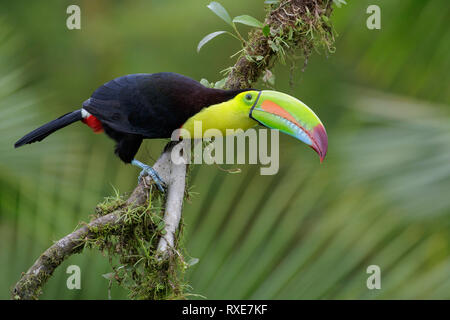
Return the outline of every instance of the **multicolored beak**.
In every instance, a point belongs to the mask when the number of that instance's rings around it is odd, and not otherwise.
[[[303,142],[313,148],[318,153],[321,163],[326,156],[328,145],[328,138],[324,127],[320,120],[312,110],[299,100],[286,94],[275,91],[264,90],[259,92],[259,95],[251,109],[249,116],[264,126],[273,129],[277,129],[284,133],[292,136]]]

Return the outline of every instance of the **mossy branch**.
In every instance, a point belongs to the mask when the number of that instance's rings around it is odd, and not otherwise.
[[[17,283],[12,291],[12,299],[37,299],[41,292],[43,286],[52,275],[55,269],[68,257],[83,250],[86,245],[109,250],[108,253],[127,252],[119,260],[125,265],[143,265],[143,269],[133,269],[130,276],[118,279],[123,283],[131,278],[133,284],[131,298],[165,299],[183,296],[182,287],[176,282],[180,279],[167,276],[178,271],[177,266],[181,265],[182,272],[188,264],[183,261],[180,255],[159,256],[149,254],[149,248],[154,252],[176,250],[179,244],[175,235],[181,216],[182,205],[186,192],[187,165],[173,165],[170,155],[172,145],[162,153],[153,167],[163,179],[169,183],[166,200],[161,207],[156,208],[157,213],[148,211],[153,194],[148,191],[152,181],[146,180],[141,181],[129,197],[123,201],[119,201],[112,212],[106,212],[55,243],[43,253]],[[328,52],[333,52],[334,37],[332,27],[328,19],[332,11],[332,0],[285,0],[270,6],[265,20],[266,30],[256,29],[250,33],[240,56],[226,79],[225,89],[250,88],[262,75],[267,76],[276,61],[285,62],[287,58],[293,58],[300,51],[305,66],[309,56],[313,50],[324,48]],[[154,222],[154,218],[162,216],[161,212],[165,212],[163,230]],[[117,279],[120,273],[117,267],[111,277]],[[109,239],[116,235],[122,238],[114,242]]]
[[[145,178],[137,186],[125,202],[116,205],[118,208],[108,214],[101,215],[72,233],[62,238],[45,251],[35,262],[31,268],[26,272],[16,284],[12,292],[12,299],[37,299],[41,292],[42,287],[52,275],[55,270],[65,259],[74,254],[82,251],[86,244],[91,245],[99,240],[99,235],[101,234],[106,237],[120,233],[123,229],[131,225],[142,222],[142,220],[133,218],[129,213],[134,211],[134,209],[145,208],[148,204],[150,194],[149,190],[152,185],[148,177]],[[178,213],[171,212],[172,215],[181,215],[181,208],[178,204],[184,200],[184,180],[182,191],[179,187],[180,183],[179,179],[184,179],[183,172],[186,173],[186,166],[180,165],[176,166],[172,163],[170,154],[173,146],[170,142],[153,167],[158,173],[163,180],[168,182],[167,199],[176,202]],[[173,204],[167,203],[166,207],[173,207]],[[173,238],[169,245],[174,246]],[[166,248],[167,251],[172,248]]]
[[[288,59],[294,60],[298,54],[303,58],[305,67],[311,52],[316,51],[334,52],[334,33],[329,18],[332,12],[332,0],[284,0],[270,6],[264,22],[266,29],[255,29],[250,32],[248,41],[246,41],[241,55],[236,63],[231,69],[224,86],[229,89],[250,88],[264,74],[263,80],[267,82],[267,76],[277,60],[283,64]]]

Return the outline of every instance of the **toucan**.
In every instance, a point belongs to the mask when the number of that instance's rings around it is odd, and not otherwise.
[[[154,169],[134,158],[140,147],[143,139],[170,138],[174,130],[182,128],[188,131],[191,138],[202,138],[195,136],[194,127],[195,121],[202,121],[202,129],[217,128],[226,134],[226,129],[239,129],[246,130],[259,124],[272,129],[276,129],[305,143],[317,152],[322,162],[327,152],[328,142],[326,131],[321,121],[311,109],[299,100],[289,95],[275,91],[247,89],[229,90],[209,88],[190,78],[176,73],[163,72],[150,74],[131,74],[114,79],[104,84],[94,91],[91,97],[82,103],[82,108],[66,114],[30,132],[15,143],[15,148],[42,140],[54,132],[75,122],[82,121],[96,133],[104,132],[116,142],[115,153],[123,162],[135,165],[142,169],[138,179],[145,175],[150,175],[162,192],[164,183]]]

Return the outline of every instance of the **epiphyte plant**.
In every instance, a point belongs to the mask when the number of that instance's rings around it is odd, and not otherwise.
[[[210,10],[232,27],[234,31],[234,33],[227,31],[222,30],[213,32],[209,34],[202,38],[198,44],[197,48],[197,52],[199,52],[203,46],[211,40],[218,36],[222,34],[228,34],[242,43],[242,45],[245,45],[246,41],[242,36],[238,30],[236,23],[243,24],[252,27],[261,29],[267,33],[269,28],[268,26],[264,26],[262,22],[255,18],[249,15],[240,15],[232,18],[224,7],[219,3],[214,1],[207,5]]]

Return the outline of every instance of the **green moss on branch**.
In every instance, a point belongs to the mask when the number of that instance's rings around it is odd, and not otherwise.
[[[309,57],[313,51],[334,52],[334,32],[329,19],[332,12],[332,0],[284,0],[278,4],[269,6],[267,15],[264,24],[268,27],[251,31],[243,50],[235,65],[231,68],[225,84],[226,89],[250,88],[262,75],[271,69],[276,61],[283,63],[289,60],[293,63],[297,58],[303,58],[305,67]]]
[[[184,273],[187,266],[184,260],[184,250],[181,246],[182,228],[181,225],[176,235],[176,255],[171,255],[166,259],[161,259],[157,250],[159,239],[164,233],[164,222],[163,218],[164,208],[164,199],[157,192],[150,194],[146,202],[138,206],[127,206],[125,200],[119,196],[108,198],[97,206],[96,210],[98,215],[106,215],[119,210],[119,218],[122,223],[110,227],[106,226],[100,228],[90,228],[90,235],[86,240],[86,247],[97,249],[108,256],[113,271],[103,276],[109,280],[111,284],[117,284],[127,289],[129,293],[129,297],[133,299],[177,299],[184,298],[187,286],[184,282]]]

